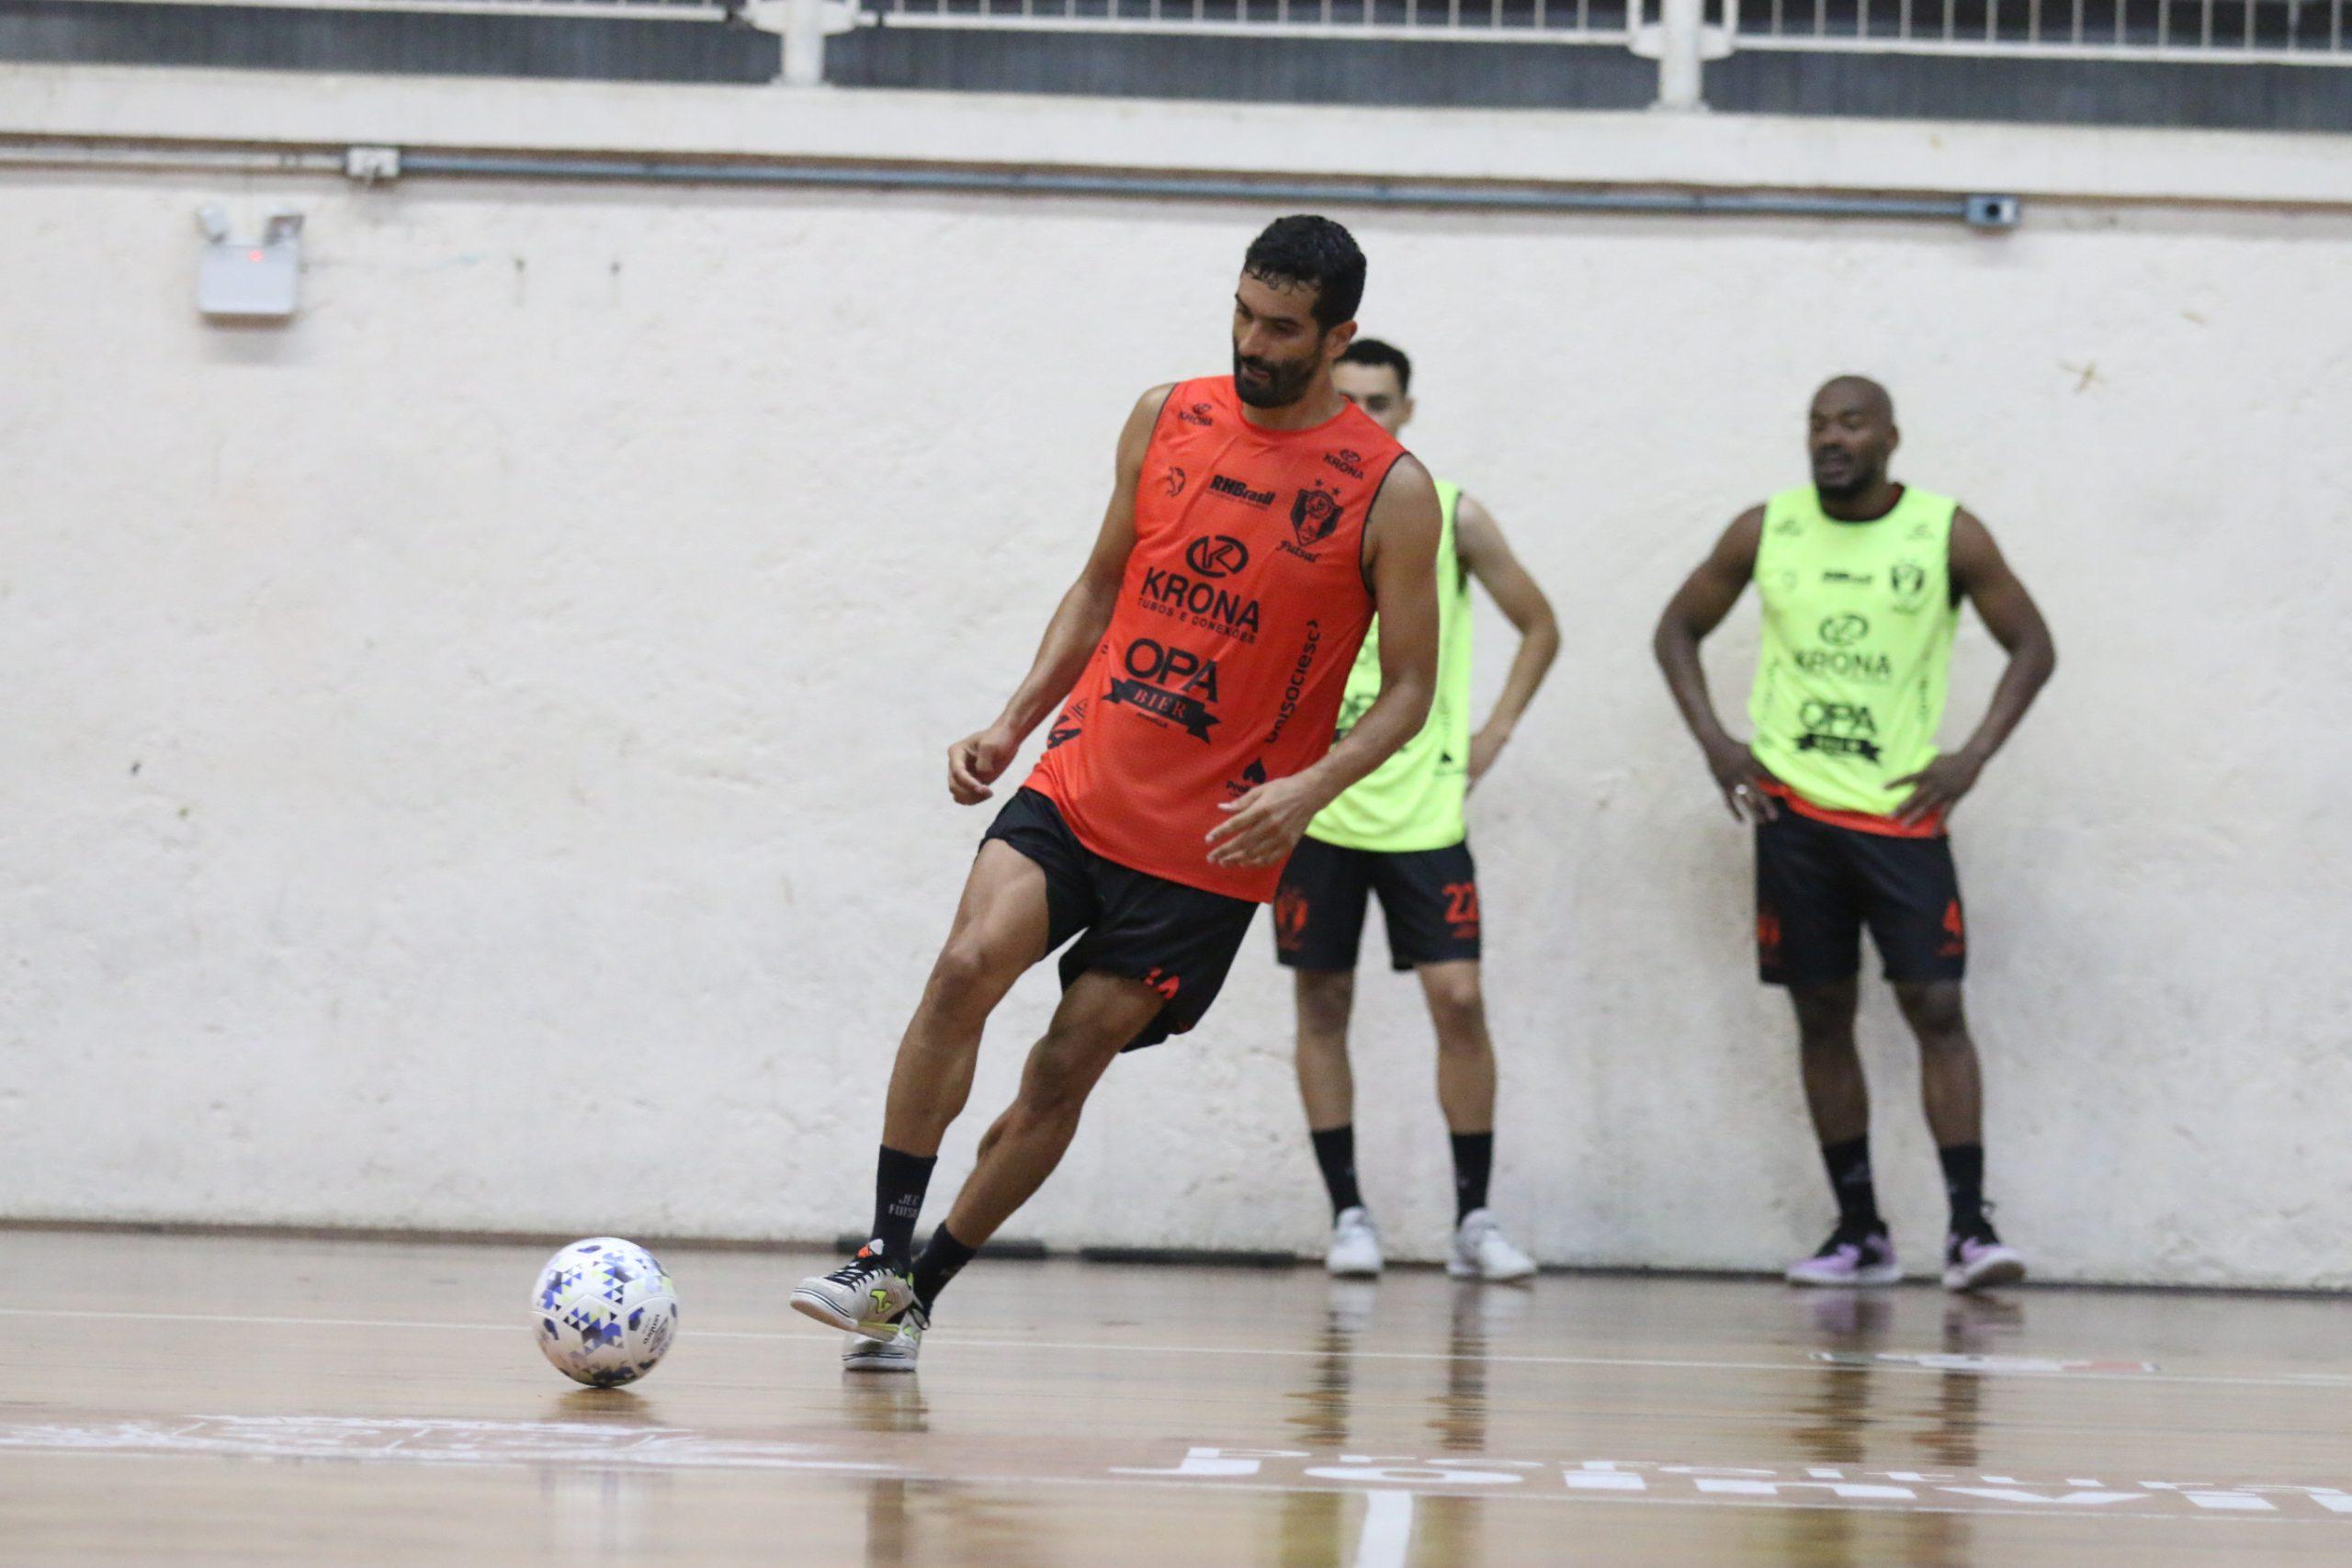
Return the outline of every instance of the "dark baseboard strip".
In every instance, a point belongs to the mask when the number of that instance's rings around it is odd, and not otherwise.
[[[1078,1248],[1077,1257],[1082,1261],[1094,1263],[1226,1268],[1290,1269],[1305,1261],[1299,1256],[1288,1252],[1234,1250],[1182,1247],[1090,1247]]]

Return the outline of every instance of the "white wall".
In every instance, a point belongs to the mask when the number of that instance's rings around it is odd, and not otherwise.
[[[939,752],[1001,701],[1093,526],[1120,414],[1144,385],[1221,367],[1227,293],[1256,208],[415,182],[368,191],[325,180],[28,170],[0,172],[0,457],[7,495],[0,665],[12,672],[0,892],[13,950],[0,1002],[0,1212],[17,1215],[824,1236],[862,1224],[888,1059],[985,818],[945,800]],[[2055,1278],[2352,1283],[2335,1221],[2352,1194],[2352,984],[2342,961],[2352,669],[2346,213],[2043,200],[2012,236],[1907,223],[1563,219],[1344,210],[1374,260],[1365,323],[1418,357],[1416,449],[1492,506],[1563,611],[1567,651],[1475,813],[1504,1079],[1497,1201],[1546,1260],[1756,1269],[1813,1244],[1828,1219],[1781,998],[1752,985],[1747,861],[1648,661],[1656,609],[1732,512],[1800,475],[1803,400],[1832,370],[1878,374],[1901,400],[1905,476],[1958,492],[1992,523],[2058,630],[2062,673],[1959,820],[2003,1224]],[[1064,1170],[1009,1232],[1066,1243],[1311,1246],[1323,1213],[1287,1067],[1287,995],[1261,927],[1204,1029],[1113,1072]],[[1361,1164],[1400,1251],[1430,1255],[1451,1210],[1427,1028],[1409,982],[1373,965],[1361,993]],[[121,129],[134,99],[180,134],[233,114],[390,138],[444,86],[49,73],[13,98],[11,130]],[[286,331],[207,328],[191,312],[195,206],[218,198],[244,219],[289,198],[311,217],[304,313]],[[1900,1022],[1878,997],[1865,1014],[1883,1189],[1916,1263],[1933,1250],[1941,1205]],[[2311,140],[2049,136],[2076,189],[2143,189],[2164,167],[2325,158]],[[1053,999],[1042,970],[1000,1012],[970,1114],[947,1145],[937,1213]],[[1907,130],[1927,185],[2030,167],[2037,134]],[[1750,147],[1881,132],[1715,123],[1659,130],[1728,173]],[[1306,111],[1222,116],[1181,138],[1188,167],[1233,163]],[[774,135],[770,93],[638,89],[697,122]],[[1457,116],[1365,116],[1368,173],[1440,132],[1473,146]],[[1637,141],[1645,120],[1519,116],[1502,137]],[[1159,110],[1012,105],[1078,145]],[[1974,718],[1998,660],[1973,622],[1959,653],[1955,730]],[[581,89],[521,88],[572,139],[610,132]],[[1747,609],[1712,649],[1719,695],[1736,705],[1754,640]],[[899,99],[893,125],[975,112],[970,100]],[[1487,617],[1481,688],[1495,686],[1507,646]]]

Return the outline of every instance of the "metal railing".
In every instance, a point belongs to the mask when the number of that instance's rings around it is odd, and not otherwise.
[[[798,85],[820,81],[824,37],[860,26],[970,30],[1562,45],[1617,45],[1659,62],[1661,107],[1698,107],[1701,62],[1744,51],[1770,51],[2246,64],[2352,65],[2351,0],[141,0],[149,4],[267,6],[355,12],[428,12],[750,24],[786,37],[784,80]]]
[[[1740,49],[2239,62],[2352,63],[2345,32],[2349,0],[1710,0],[1705,19],[1712,52]],[[863,0],[862,19],[889,27],[1310,38],[1399,39],[1428,41],[1587,44],[1632,42],[1666,6],[1663,0]]]
[[[1625,44],[1639,23],[1642,0],[865,0],[864,14],[888,27],[1288,38],[1544,44]]]
[[[1733,49],[2234,63],[2352,64],[2346,32],[2347,0],[1722,0]]]

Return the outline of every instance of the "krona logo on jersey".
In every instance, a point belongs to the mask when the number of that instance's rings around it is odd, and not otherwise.
[[[1210,729],[1222,720],[1209,710],[1218,700],[1218,671],[1215,659],[1204,660],[1188,649],[1164,645],[1149,638],[1136,638],[1126,647],[1121,659],[1129,678],[1114,678],[1104,702],[1129,705],[1163,723],[1172,723],[1204,742],[1210,740]]]
[[[1193,628],[1245,643],[1254,643],[1261,628],[1261,603],[1224,584],[1248,568],[1250,554],[1243,542],[1226,534],[1196,536],[1188,546],[1184,556],[1192,574],[1167,568],[1146,567],[1138,598],[1146,611],[1177,620]]]
[[[1792,656],[1798,668],[1809,674],[1826,675],[1871,683],[1885,683],[1893,680],[1893,665],[1888,653],[1856,649],[1870,635],[1870,621],[1858,614],[1847,613],[1827,616],[1818,627],[1818,637],[1830,646],[1799,649]]]

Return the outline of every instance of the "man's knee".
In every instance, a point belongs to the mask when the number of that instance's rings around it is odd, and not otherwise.
[[[1132,1034],[1115,1039],[1098,1021],[1057,1020],[1033,1049],[1016,1100],[1016,1108],[1030,1116],[1046,1118],[1075,1114],[1083,1104],[1107,1066]]]
[[[935,1001],[951,1009],[991,1004],[1006,985],[1005,971],[1009,966],[1003,955],[976,937],[960,934],[950,939],[936,958],[929,987]]]
[[[1421,980],[1441,1049],[1454,1053],[1476,1053],[1486,1049],[1483,990],[1479,971],[1475,964],[1460,963],[1430,966],[1421,971]]]
[[[1344,1035],[1351,1021],[1354,987],[1354,972],[1298,970],[1295,972],[1296,1001],[1302,1032],[1319,1036]]]
[[[1899,982],[1894,987],[1900,1009],[1923,1048],[1933,1051],[1967,1049],[1969,1045],[1960,984],[1954,982]]]
[[[1791,990],[1790,995],[1798,1023],[1801,1044],[1807,1050],[1852,1048],[1858,995],[1856,982],[1850,979]]]

